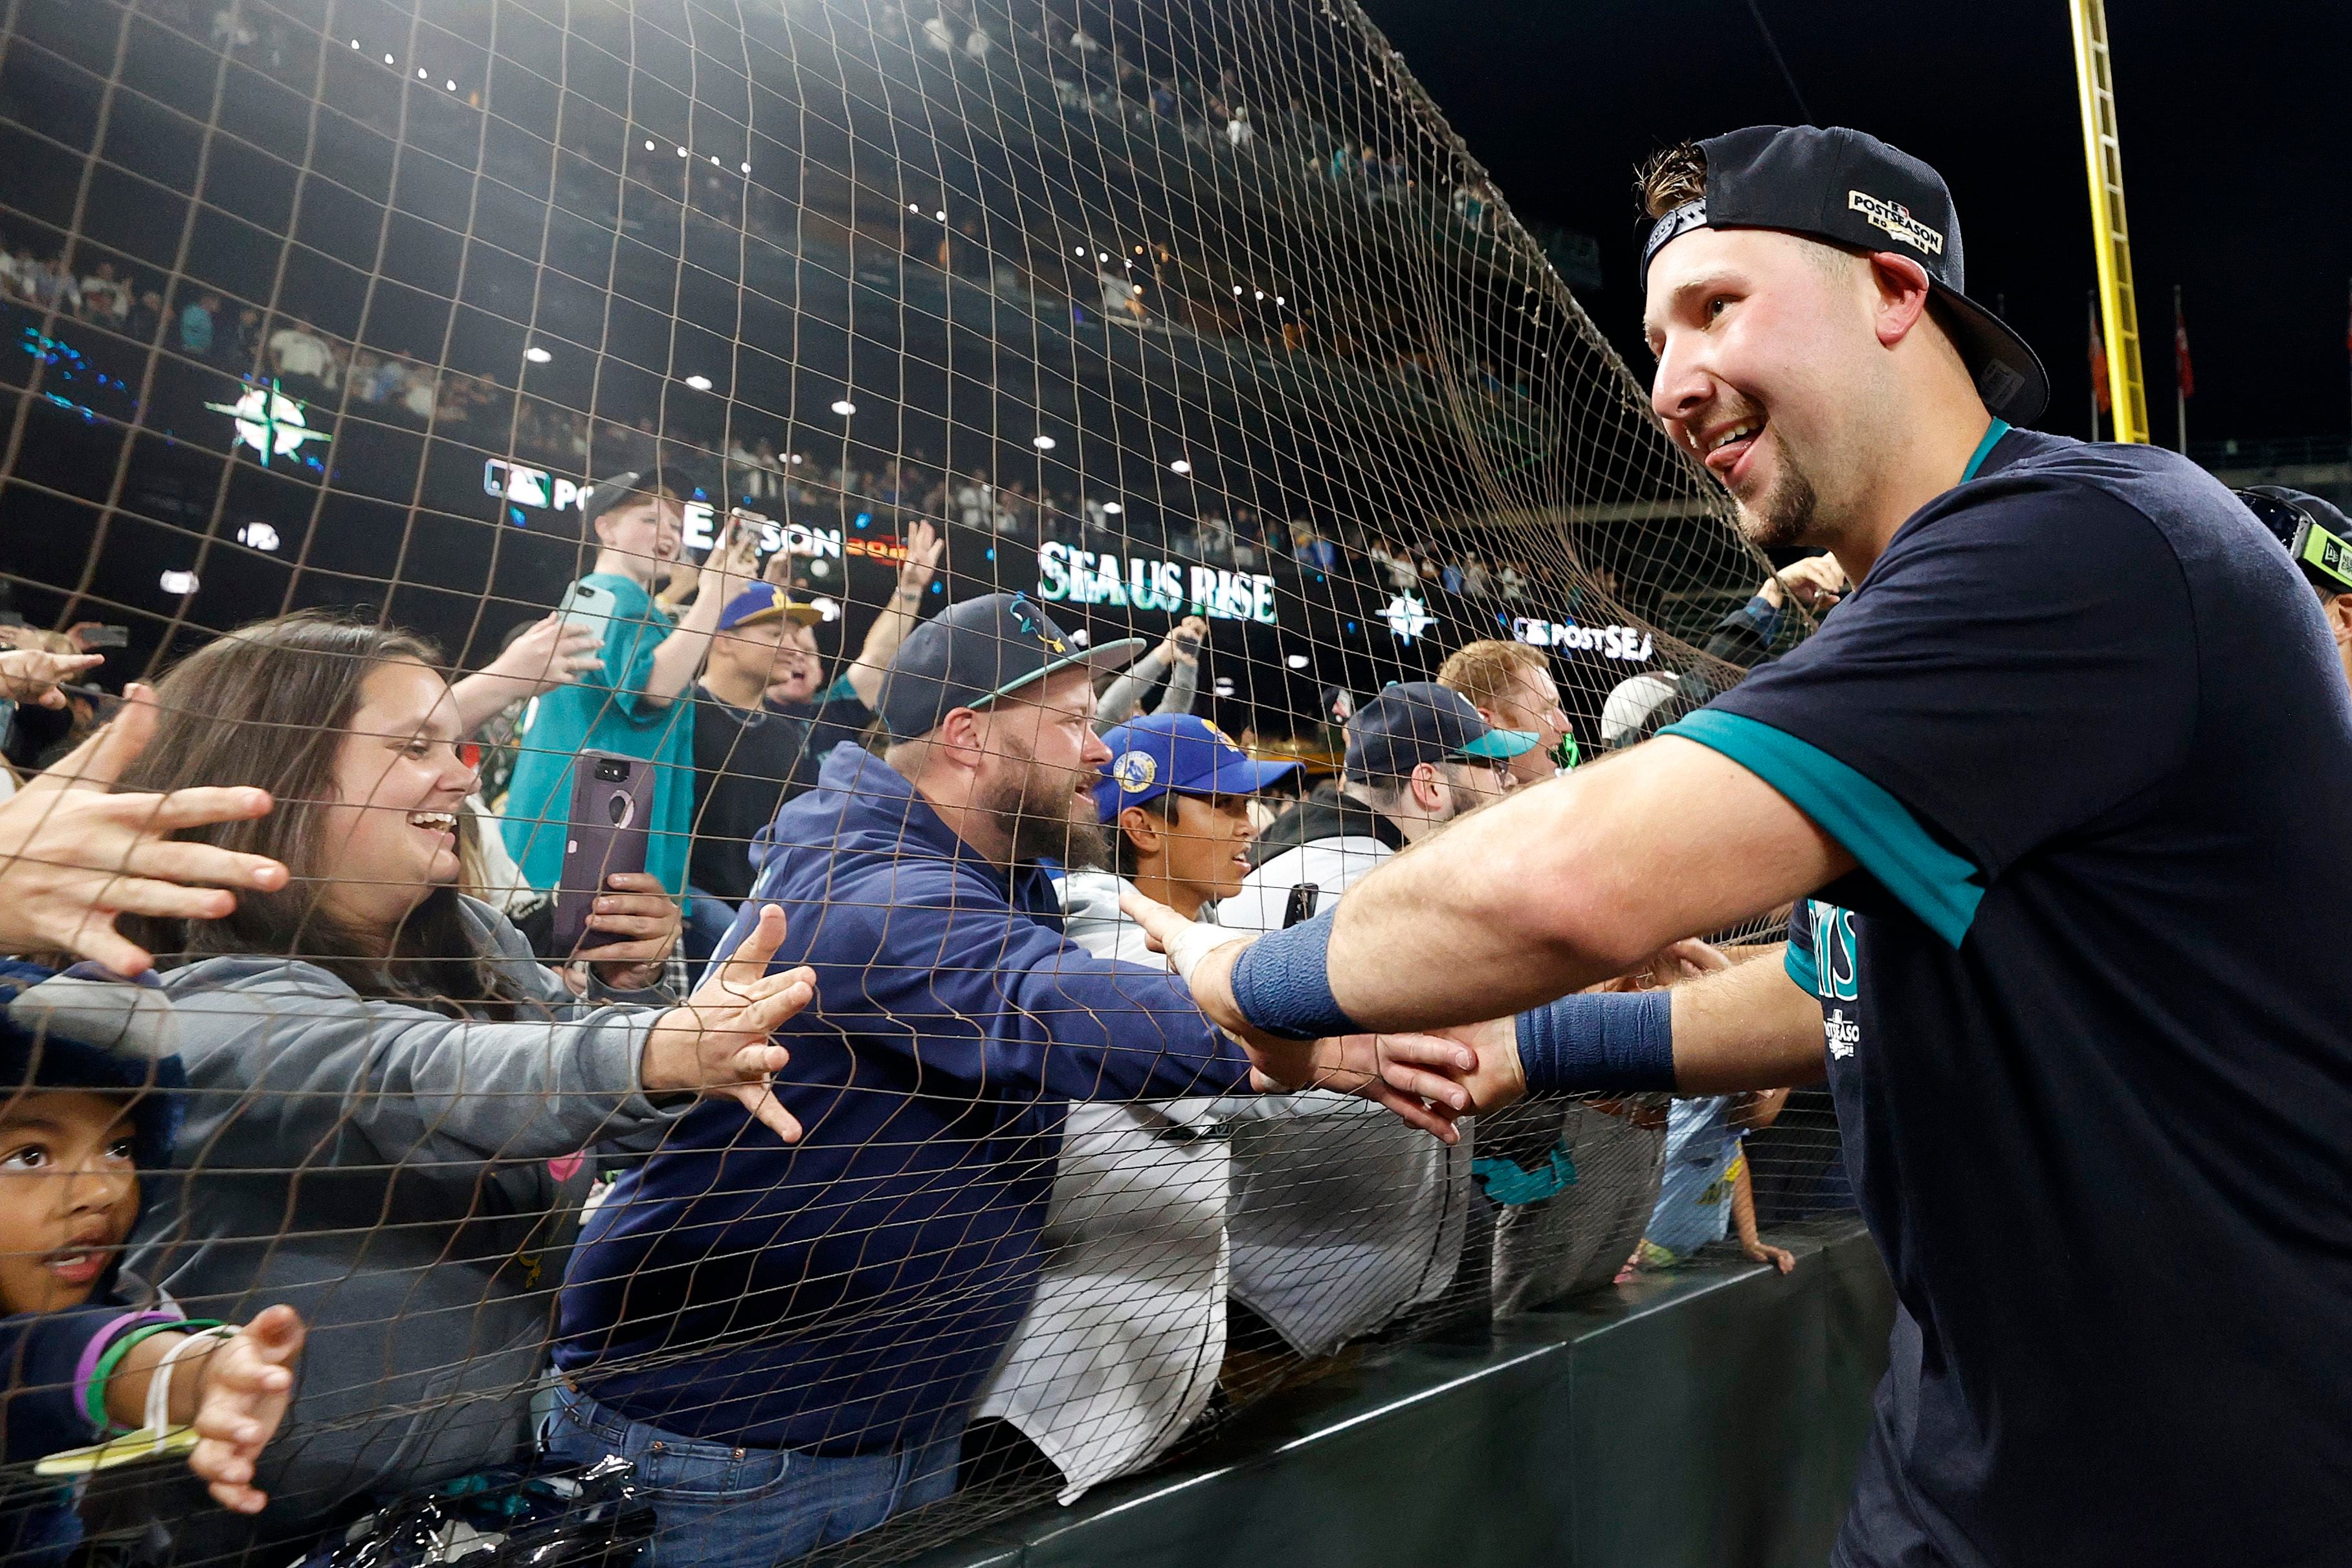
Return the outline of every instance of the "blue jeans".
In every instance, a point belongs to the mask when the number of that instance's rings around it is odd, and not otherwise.
[[[681,1437],[614,1413],[567,1384],[560,1385],[546,1433],[549,1455],[566,1463],[586,1463],[614,1453],[630,1459],[658,1519],[658,1532],[635,1568],[771,1568],[879,1525],[899,1511],[945,1498],[955,1490],[961,1429],[918,1447],[836,1459],[785,1449],[737,1447]]]

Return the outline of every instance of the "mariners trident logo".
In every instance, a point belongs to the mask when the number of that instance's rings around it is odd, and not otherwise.
[[[1048,633],[1042,615],[1024,594],[1016,594],[1008,607],[1008,612],[1019,630],[1024,634],[1037,638],[1051,653],[1059,654],[1066,652],[1066,643],[1062,639]]]

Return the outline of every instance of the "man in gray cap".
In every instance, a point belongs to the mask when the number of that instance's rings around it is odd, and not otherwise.
[[[913,630],[891,664],[877,705],[890,740],[882,758],[845,742],[825,758],[818,788],[788,802],[755,842],[756,883],[719,956],[741,943],[770,904],[789,919],[777,963],[814,968],[819,1000],[776,1038],[793,1055],[776,1094],[809,1134],[793,1146],[740,1110],[683,1123],[663,1150],[621,1178],[584,1228],[563,1291],[556,1363],[566,1375],[550,1445],[568,1460],[724,1447],[730,1464],[659,1469],[646,1489],[661,1519],[661,1562],[703,1568],[768,1568],[950,1492],[971,1402],[1036,1293],[1057,1154],[1071,1102],[1167,1099],[1245,1091],[1251,1070],[1239,1047],[1203,1019],[1175,977],[1096,956],[1064,936],[1059,901],[1041,860],[1099,863],[1102,844],[1093,791],[1110,753],[1093,729],[1095,674],[1132,661],[1139,640],[1081,650],[1024,594],[969,599]],[[1365,1091],[1444,1136],[1451,1124],[1411,1097],[1373,1082]]]

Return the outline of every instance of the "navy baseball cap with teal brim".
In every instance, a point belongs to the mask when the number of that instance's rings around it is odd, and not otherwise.
[[[1091,648],[1079,646],[1025,593],[997,592],[963,601],[914,628],[889,664],[877,707],[892,739],[908,740],[930,733],[956,708],[980,708],[1067,668],[1084,668],[1095,674],[1125,668],[1148,644],[1144,638],[1126,638]]]
[[[1491,728],[1468,698],[1434,682],[1391,683],[1348,722],[1344,769],[1350,778],[1375,777],[1402,778],[1421,763],[1465,758],[1499,763],[1538,747],[1541,738],[1533,732]]]
[[[1124,810],[1169,793],[1202,797],[1248,795],[1300,770],[1299,760],[1257,762],[1213,722],[1194,715],[1152,715],[1115,727],[1102,737],[1114,755],[1094,793],[1100,820],[1108,825]]]

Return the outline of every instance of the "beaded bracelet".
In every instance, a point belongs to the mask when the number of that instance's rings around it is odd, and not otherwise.
[[[131,1329],[115,1341],[100,1358],[87,1396],[86,1413],[89,1415],[93,1427],[102,1433],[115,1433],[131,1430],[111,1421],[105,1413],[104,1397],[107,1385],[129,1352],[143,1340],[166,1332],[190,1333],[226,1326],[220,1320],[172,1318],[162,1322],[151,1322]]]

